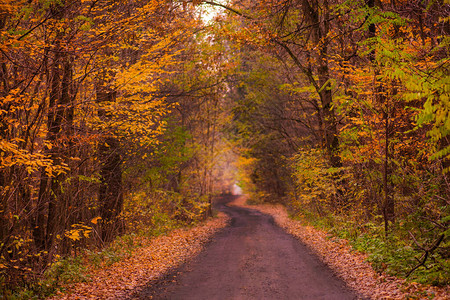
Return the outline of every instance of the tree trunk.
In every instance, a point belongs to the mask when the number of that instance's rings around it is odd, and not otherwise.
[[[395,221],[395,205],[391,190],[391,184],[389,179],[391,171],[389,162],[390,158],[390,134],[391,136],[390,123],[389,100],[388,96],[384,96],[385,92],[383,85],[377,78],[379,71],[377,70],[376,53],[373,49],[369,54],[369,59],[375,69],[374,79],[375,85],[374,92],[377,99],[377,103],[384,106],[383,116],[384,124],[384,148],[383,175],[383,187],[384,197],[381,208],[384,220],[385,232],[387,234],[389,230],[389,223]],[[368,38],[372,38],[376,37],[376,29],[375,24],[371,23],[369,26]],[[375,0],[370,0],[366,3],[370,9],[375,8]]]
[[[122,170],[121,166],[122,162],[122,156],[120,152],[120,144],[117,138],[106,134],[100,142],[98,151],[99,151],[101,181],[98,198],[99,206],[99,214],[102,219],[102,241],[106,243],[112,241],[114,237],[122,231],[122,226],[120,223],[119,216],[122,210],[123,204]],[[105,87],[98,87],[97,96],[98,103],[106,101],[114,102],[117,94],[113,91],[107,91]],[[108,115],[100,109],[99,114],[101,118],[107,119]]]
[[[385,154],[384,156],[383,175],[384,197],[383,211],[385,226],[385,233],[387,234],[389,230],[389,222],[395,222],[395,205],[393,197],[391,190],[391,183],[389,179],[391,172],[389,161],[390,159],[390,150],[389,152],[390,144],[390,129],[388,101],[386,97],[386,105],[384,114],[384,125],[385,141],[384,150]]]
[[[330,76],[328,64],[328,48],[327,41],[323,38],[327,36],[329,30],[328,11],[328,2],[324,1],[323,5],[324,15],[322,22],[318,10],[320,6],[316,3],[311,3],[307,0],[303,0],[302,4],[304,16],[311,28],[311,39],[314,45],[318,47],[316,57],[318,65],[317,69],[319,93],[322,106],[324,133],[325,137],[324,138],[330,164],[334,167],[341,167],[342,165],[339,153],[339,143],[335,112],[332,106],[331,76]]]
[[[57,200],[60,194],[58,179],[48,175],[47,171],[43,168],[41,171],[41,179],[37,207],[36,225],[34,229],[34,238],[36,247],[40,250],[49,250],[53,237],[55,222],[55,212]],[[59,106],[58,99],[60,95],[60,90],[61,74],[60,69],[61,49],[58,43],[54,48],[53,66],[50,73],[50,90],[49,103],[47,117],[47,132],[46,141],[52,146],[46,146],[45,151],[51,158],[54,165],[60,165],[60,157],[57,156],[58,152],[56,143],[57,137],[61,129],[61,119],[59,115],[61,109]]]
[[[48,129],[46,139],[48,143],[45,147],[44,152],[50,156],[54,166],[61,166],[67,159],[73,124],[73,108],[71,92],[71,88],[73,77],[72,66],[72,62],[68,54],[64,54],[59,42],[62,38],[60,33],[56,39],[54,50],[53,63],[50,73],[49,80],[50,89],[48,110],[47,117],[47,127]],[[49,175],[47,170],[41,168],[41,176],[35,220],[33,226],[33,234],[36,247],[40,250],[50,250],[54,242],[54,238],[59,231],[64,229],[64,220],[59,212],[63,212],[66,208],[64,206],[62,183],[63,184],[66,176],[62,173]]]

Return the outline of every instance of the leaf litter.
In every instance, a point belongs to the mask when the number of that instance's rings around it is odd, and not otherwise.
[[[179,266],[202,251],[207,243],[216,232],[228,224],[229,217],[220,212],[217,217],[191,228],[174,230],[167,235],[151,238],[137,237],[141,246],[135,249],[130,256],[109,266],[92,271],[88,274],[91,279],[87,282],[78,283],[71,285],[65,286],[65,291],[59,293],[50,299],[127,299],[133,290],[141,288],[150,282],[162,276],[171,269]]]

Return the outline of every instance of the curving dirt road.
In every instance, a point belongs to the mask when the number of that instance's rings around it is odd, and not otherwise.
[[[134,299],[275,299],[357,299],[358,297],[322,263],[311,253],[307,247],[275,225],[272,218],[257,211],[236,206],[226,206],[226,202],[233,200],[232,196],[222,199],[221,203],[216,203],[216,208],[231,216],[231,224],[216,235],[203,253],[184,266],[145,288],[133,296]]]

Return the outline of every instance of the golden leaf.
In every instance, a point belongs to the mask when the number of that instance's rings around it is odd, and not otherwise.
[[[98,217],[93,218],[90,222],[94,224],[97,224],[99,220],[103,219],[102,218],[98,216]]]

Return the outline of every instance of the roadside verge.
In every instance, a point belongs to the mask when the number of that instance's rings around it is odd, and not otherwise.
[[[141,246],[134,251],[130,257],[113,264],[108,267],[91,272],[89,275],[91,279],[87,282],[78,283],[65,287],[65,292],[60,292],[50,299],[126,299],[132,291],[146,285],[151,281],[161,276],[171,269],[179,266],[202,251],[205,245],[216,232],[227,225],[229,218],[223,213],[219,213],[217,217],[206,221],[194,227],[186,229],[177,229],[166,235],[140,241]]]

